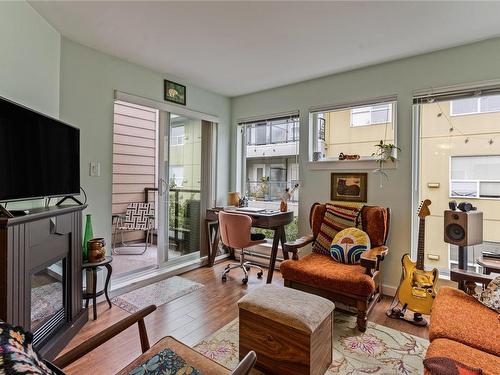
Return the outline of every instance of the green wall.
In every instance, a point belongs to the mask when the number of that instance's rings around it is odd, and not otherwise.
[[[60,54],[60,34],[48,23],[30,6],[24,2],[0,2],[0,96],[7,98],[44,113],[55,117],[59,116],[59,76]]]
[[[79,127],[81,131],[81,184],[87,192],[89,201],[87,212],[93,215],[94,235],[105,237],[109,243],[111,231],[112,156],[113,111],[114,89],[124,92],[163,102],[163,78],[182,82],[182,80],[127,62],[76,43],[63,37],[61,47],[61,86],[60,115],[61,119]],[[229,186],[229,155],[230,143],[230,99],[199,88],[187,85],[187,108],[218,116],[220,120],[218,131],[218,162],[217,189],[219,200],[225,199]],[[101,162],[101,177],[89,177],[89,165],[91,161]]]
[[[368,203],[391,207],[393,211],[392,225],[389,244],[390,252],[384,264],[384,284],[397,287],[400,275],[400,260],[402,255],[410,250],[411,237],[410,233],[412,213],[411,200],[412,186],[411,182],[412,132],[411,112],[412,104],[412,94],[413,90],[495,79],[500,79],[500,38],[378,65],[238,97],[232,99],[232,166],[231,187],[236,187],[236,122],[239,118],[283,112],[300,109],[301,120],[300,169],[301,176],[300,229],[302,234],[308,231],[308,214],[311,204],[317,201],[328,201],[330,192],[330,173],[335,170],[335,165],[331,165],[331,170],[314,170],[308,160],[308,108],[312,106],[344,103],[397,94],[398,98],[398,142],[402,149],[397,169],[389,172],[390,181],[385,183],[383,188],[379,188],[378,177],[372,174],[369,169]]]

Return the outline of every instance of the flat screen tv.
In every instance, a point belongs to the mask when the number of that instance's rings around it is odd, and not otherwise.
[[[70,195],[78,195],[80,191],[79,134],[79,129],[0,97],[0,201],[6,201]]]

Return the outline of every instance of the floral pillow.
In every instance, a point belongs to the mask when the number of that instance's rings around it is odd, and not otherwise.
[[[31,333],[24,330],[20,327],[14,327],[4,322],[0,321],[0,374],[34,374],[53,375],[54,373],[34,350],[32,346],[32,342],[33,338]]]
[[[348,264],[355,264],[360,263],[361,254],[370,248],[370,239],[367,233],[357,228],[348,228],[337,233],[332,241],[330,248],[330,252],[333,259],[338,262]]]
[[[484,290],[476,295],[475,294],[475,298],[480,302],[486,306],[494,310],[498,313],[500,313],[500,276],[498,276],[492,280]]]

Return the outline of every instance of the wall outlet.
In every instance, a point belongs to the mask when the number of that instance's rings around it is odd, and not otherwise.
[[[100,163],[98,162],[90,162],[89,173],[90,176],[93,177],[99,177],[100,175]]]

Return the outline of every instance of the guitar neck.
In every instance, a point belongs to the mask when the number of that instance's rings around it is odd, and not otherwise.
[[[416,265],[417,269],[422,270],[424,269],[424,259],[425,237],[425,217],[421,217],[419,220],[418,244],[417,249],[417,261]]]

